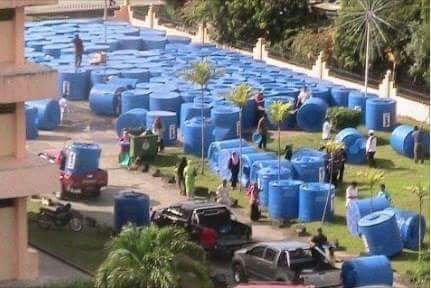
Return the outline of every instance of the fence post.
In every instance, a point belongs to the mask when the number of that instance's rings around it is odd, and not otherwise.
[[[392,74],[391,70],[387,70],[386,74],[381,83],[380,85],[379,83],[379,93],[381,97],[390,98],[395,97],[397,93],[397,89],[395,88],[395,84],[392,78]]]
[[[329,75],[329,70],[326,66],[326,62],[323,59],[323,51],[321,51],[315,63],[312,67],[312,72],[315,76],[321,80],[328,77]]]
[[[197,34],[193,37],[193,42],[201,44],[205,44],[205,43],[207,39],[208,41],[207,36],[208,31],[206,26],[204,22],[200,22],[198,26],[198,30]]]
[[[259,60],[260,61],[264,61],[266,60],[268,56],[268,52],[266,51],[265,40],[264,38],[258,38],[258,40],[254,48],[253,49],[253,59]]]

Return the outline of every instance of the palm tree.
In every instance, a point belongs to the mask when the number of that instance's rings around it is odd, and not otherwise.
[[[367,96],[368,84],[369,60],[371,56],[370,53],[376,51],[380,52],[381,48],[381,42],[387,42],[386,32],[387,28],[393,28],[393,26],[386,20],[388,12],[392,9],[391,5],[393,1],[389,0],[358,0],[354,1],[350,1],[348,5],[344,6],[340,11],[339,18],[342,24],[339,26],[346,29],[344,33],[351,35],[355,39],[357,39],[357,47],[361,46],[361,49],[365,48],[365,78],[364,82],[365,90],[365,97]]]
[[[280,165],[281,149],[281,133],[280,124],[286,119],[293,109],[293,104],[290,102],[274,101],[269,107],[268,111],[271,122],[272,122],[277,125],[278,133],[278,180],[280,180],[280,173],[281,169]]]
[[[252,87],[245,83],[241,83],[235,87],[227,97],[232,103],[240,108],[239,121],[239,126],[240,148],[240,158],[242,155],[242,115],[243,109],[246,105],[251,95],[251,93]],[[242,176],[242,160],[240,160],[240,180]],[[241,192],[241,185],[239,185],[239,188]]]
[[[144,228],[129,225],[123,228],[122,232],[111,242],[108,256],[99,268],[95,277],[95,288],[127,288],[131,287],[140,288],[175,288],[180,287],[181,280],[186,276],[193,275],[199,283],[200,287],[210,288],[212,286],[206,266],[206,259],[204,250],[196,244],[189,241],[186,232],[177,228],[171,227],[159,228],[155,226],[151,226]]]
[[[408,190],[417,196],[419,203],[419,214],[418,233],[419,237],[418,242],[418,253],[419,251],[418,257],[418,261],[420,262],[422,261],[421,252],[422,248],[421,237],[422,230],[421,232],[422,226],[421,228],[422,222],[422,211],[423,201],[428,195],[428,193],[424,186],[425,185],[419,184],[416,185],[407,187]]]
[[[205,58],[192,64],[191,68],[184,71],[183,76],[186,80],[190,81],[195,84],[199,85],[201,90],[201,151],[201,163],[202,167],[201,173],[204,174],[204,152],[205,154],[204,147],[204,91],[206,87],[209,80],[221,74],[221,71],[219,70],[213,65]]]
[[[336,155],[343,147],[344,149],[344,144],[340,142],[333,140],[328,140],[324,145],[325,148],[330,157],[329,162],[329,185],[327,199],[326,199],[324,211],[322,217],[321,224],[323,225],[324,221],[325,221],[327,205],[328,205],[331,195],[331,190],[333,179],[332,177],[334,168],[334,160],[336,159]]]

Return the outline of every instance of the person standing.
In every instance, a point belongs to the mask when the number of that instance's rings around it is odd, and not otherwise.
[[[158,141],[159,151],[162,152],[163,152],[164,148],[163,137],[163,126],[162,121],[160,117],[157,117],[154,122],[153,125],[152,130],[153,134],[158,136]]]
[[[357,182],[353,181],[347,188],[346,191],[346,207],[348,207],[349,203],[358,199],[359,192],[358,190],[358,186]]]
[[[337,156],[339,163],[339,172],[337,181],[339,185],[343,183],[345,164],[347,159],[347,155],[343,146],[337,153],[338,153],[338,156]]]
[[[223,183],[219,185],[216,191],[216,202],[227,206],[229,207],[232,206],[232,202],[230,198],[230,190],[228,186],[227,185],[227,180],[224,179],[222,182]]]
[[[386,189],[385,183],[384,185],[383,182],[380,186],[380,190],[377,195],[377,197],[382,197],[386,199],[390,204],[391,202],[391,198],[390,194]]]
[[[308,89],[305,85],[304,87],[302,87],[298,96],[297,99],[295,107],[297,109],[299,109],[305,102],[310,96],[310,94]]]
[[[59,101],[60,111],[61,112],[60,117],[60,121],[63,125],[63,119],[64,121],[65,114],[67,110],[67,101],[65,97],[61,97]]]
[[[249,196],[250,212],[250,219],[253,221],[258,221],[260,217],[259,204],[259,190],[257,182],[256,183],[250,184],[247,190],[247,195]]]
[[[262,116],[259,120],[257,128],[257,130],[261,138],[258,145],[259,148],[262,149],[266,150],[267,138],[267,133],[268,133],[266,125],[266,121],[265,116]]]
[[[264,97],[261,91],[258,91],[254,97],[255,105],[255,113],[257,121],[259,121],[259,119],[265,115],[264,101]]]
[[[366,151],[368,162],[369,167],[373,167],[374,168],[376,167],[375,156],[377,145],[377,138],[374,134],[374,130],[369,130],[368,136],[369,134],[369,136],[366,143]]]
[[[185,168],[187,165],[187,161],[186,157],[182,157],[180,161],[176,170],[177,180],[177,184],[181,195],[185,195],[185,185],[184,172]]]
[[[191,160],[187,160],[187,165],[184,170],[183,175],[184,173],[186,196],[190,199],[192,199],[194,195],[195,189],[195,179],[196,181],[197,172],[194,166],[193,165]]]
[[[236,187],[238,182],[238,178],[240,167],[240,159],[237,153],[238,152],[232,152],[231,156],[228,163],[228,169],[230,170],[231,174],[231,186],[234,190]]]
[[[322,140],[325,141],[329,140],[331,136],[331,132],[332,126],[328,118],[325,118],[322,128]]]
[[[81,66],[82,58],[84,51],[83,41],[81,39],[77,33],[75,36],[75,37],[72,42],[73,42],[74,46],[75,54],[75,67],[78,68]]]
[[[419,160],[422,165],[424,162],[424,152],[423,141],[424,135],[422,127],[420,129],[418,126],[414,126],[414,130],[412,134],[412,135],[414,142],[414,162],[418,164]]]

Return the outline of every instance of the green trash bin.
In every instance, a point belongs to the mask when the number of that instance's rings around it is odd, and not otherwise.
[[[157,154],[158,150],[158,135],[144,135],[138,136],[130,135],[130,149],[129,153],[130,159],[132,163],[139,157],[143,160],[150,161],[154,160]]]

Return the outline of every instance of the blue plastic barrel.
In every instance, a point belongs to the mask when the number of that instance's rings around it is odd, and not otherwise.
[[[286,103],[290,103],[294,108],[295,103],[295,99],[291,97],[283,96],[273,96],[265,99],[265,106],[267,109],[276,101]],[[285,130],[296,127],[296,114],[294,113],[290,113],[292,114],[287,115],[286,119],[280,123],[280,128],[281,130]],[[271,119],[270,122],[271,126],[273,129],[277,129],[277,123],[273,123]],[[270,116],[269,114],[269,118],[271,118]]]
[[[211,117],[215,126],[214,132],[215,140],[219,141],[237,138],[238,137],[239,117],[239,108],[232,106],[215,106],[211,111]]]
[[[64,97],[69,100],[83,100],[87,99],[89,94],[90,88],[90,71],[85,69],[79,68],[69,68],[67,69],[59,69],[58,78],[58,95]]]
[[[305,155],[303,156],[298,156],[292,158],[291,162],[293,166],[294,176],[295,179],[301,180],[305,182],[319,182],[319,177],[321,169],[325,169],[325,161],[322,157],[310,156]]]
[[[400,154],[408,157],[413,158],[414,156],[414,140],[412,134],[414,131],[414,127],[410,125],[401,125],[394,129],[391,135],[390,142],[393,149]],[[429,155],[429,149],[430,137],[428,133],[423,132],[423,147],[425,155]]]
[[[257,181],[259,189],[259,205],[266,208],[268,206],[269,196],[269,183],[274,180],[291,179],[292,175],[291,170],[286,168],[287,167],[280,166],[280,171],[274,167],[268,167],[261,169],[258,173],[258,181]]]
[[[164,49],[167,41],[165,37],[151,36],[150,37],[146,36],[141,36],[142,40],[142,46],[144,50],[160,49]]]
[[[313,87],[309,90],[311,91],[311,96],[314,97],[319,98],[325,101],[327,105],[330,105],[331,103],[330,91],[327,87],[323,86],[315,86],[317,87]]]
[[[325,101],[319,98],[309,98],[300,108],[297,112],[297,125],[302,129],[306,131],[321,131],[324,119],[325,119],[326,113],[328,106]]]
[[[153,111],[148,111],[146,121],[147,127],[153,129],[153,125],[156,119],[160,117],[162,124],[162,134],[163,144],[166,146],[175,145],[177,141],[177,117],[176,113],[168,111]]]
[[[347,162],[354,164],[363,164],[366,160],[366,139],[357,129],[353,128],[345,128],[338,133],[335,137],[335,140],[343,143],[344,145],[345,152],[347,156]]]
[[[184,128],[182,132],[183,136],[183,142],[184,152],[192,154],[196,156],[201,156],[202,146],[201,138],[202,125],[204,128],[204,147],[203,145],[204,153],[204,157],[206,156],[210,145],[214,140],[214,136],[212,132],[214,128],[211,118],[205,118],[202,124],[202,118],[198,117],[194,117],[189,120],[186,120],[184,124]]]
[[[398,227],[400,231],[403,244],[405,248],[414,250],[418,249],[420,243],[422,243],[425,235],[426,229],[426,221],[424,217],[415,212],[399,209],[393,208],[389,208],[385,210],[390,210],[394,212],[396,217]],[[419,221],[420,223],[420,234],[419,231]]]
[[[119,37],[118,42],[119,40],[119,50],[140,50],[143,46],[141,37],[137,36],[121,36],[123,37]]]
[[[331,89],[331,99],[332,103],[336,106],[347,107],[348,105],[348,101],[349,93],[353,90],[348,88],[342,87],[333,87],[335,88]]]
[[[343,262],[341,270],[341,275],[343,287],[347,288],[364,287],[376,287],[385,286],[392,287],[393,283],[393,273],[390,261],[386,256],[379,255],[377,256],[357,257]]]
[[[350,201],[346,209],[346,220],[348,228],[352,235],[358,235],[358,223],[361,218],[365,216],[374,212],[383,210],[389,207],[391,205],[386,198],[382,197],[376,197],[372,198],[367,198],[356,200]]]
[[[177,113],[178,117],[177,118],[178,123],[180,121],[181,101],[181,97],[179,93],[174,92],[162,91],[156,91],[158,92],[153,92],[150,96],[149,107],[151,112],[152,111],[168,111]]]
[[[189,37],[184,36],[168,35],[166,38],[168,43],[179,44],[187,44],[191,42],[191,38]]]
[[[127,128],[147,128],[146,124],[147,110],[142,108],[136,108],[134,109],[129,110],[126,112],[121,114],[118,118],[116,122],[116,131],[118,136],[121,136],[124,129]]]
[[[376,97],[367,99],[366,104],[366,112],[365,123],[367,128],[380,131],[391,131],[395,126],[397,122],[396,113],[396,101],[392,99],[388,98],[379,98]]]
[[[38,110],[35,106],[25,105],[26,123],[26,139],[30,140],[35,139],[38,137],[38,129],[37,124]]]
[[[116,77],[120,75],[120,71],[113,69],[102,69],[104,68],[100,69],[92,70],[91,73],[90,78],[91,82],[91,86],[93,86],[96,84],[100,84],[107,83],[111,77]]]
[[[149,100],[151,92],[149,90],[139,89],[133,89],[135,90],[130,90],[124,91],[121,95],[121,113],[124,113],[130,110],[137,108],[142,108],[148,110],[149,108]]]
[[[45,54],[53,57],[54,58],[60,58],[61,54],[61,50],[70,47],[70,45],[66,44],[47,44],[49,45],[44,45],[42,50]]]
[[[43,99],[41,100],[37,100],[28,102],[29,105],[37,108],[38,115],[37,116],[37,125],[38,129],[43,130],[53,130],[57,128],[60,123],[61,115],[60,107],[58,101],[54,99]]]
[[[242,129],[247,130],[255,127],[257,122],[255,108],[256,110],[256,105],[253,97],[249,98],[242,110],[241,121]]]
[[[97,84],[91,89],[89,99],[90,109],[94,112],[99,115],[110,116],[116,116],[120,114],[120,100],[121,94],[125,89],[122,85],[104,84]]]
[[[246,187],[248,186],[250,182],[250,178],[251,168],[253,164],[255,161],[264,160],[273,160],[277,159],[277,157],[275,153],[269,152],[257,152],[259,153],[254,153],[250,154],[242,155],[241,159],[242,163],[242,173],[240,181],[242,186]]]
[[[222,149],[219,154],[218,164],[214,167],[212,167],[212,170],[216,173],[223,179],[230,179],[231,177],[231,172],[228,164],[233,152],[236,152],[238,156],[254,153],[257,153],[258,151],[255,147],[251,146],[246,146],[242,147],[242,154],[239,147],[233,148]]]
[[[74,174],[82,175],[93,172],[97,171],[99,167],[99,161],[101,154],[101,148],[99,145],[90,143],[81,143],[75,142],[68,146],[66,150],[66,161],[65,170],[67,173]]]
[[[119,193],[114,197],[114,229],[116,232],[120,232],[122,227],[129,223],[133,224],[137,226],[146,226],[150,224],[150,199],[148,195],[141,193],[132,191]]]
[[[281,161],[275,160],[258,160],[260,161],[255,161],[251,166],[249,179],[250,183],[254,183],[257,182],[258,173],[261,169],[269,167],[271,167],[278,170],[278,166],[280,163],[280,167],[283,167],[283,169],[287,169],[292,171],[293,173],[293,167],[290,161],[286,160],[279,160]]]
[[[298,217],[299,197],[299,186],[304,182],[296,180],[278,180],[269,182],[268,209],[269,216],[273,219],[277,219],[284,220],[293,219]]]
[[[334,212],[335,187],[327,183],[305,183],[300,186],[299,191],[299,203],[298,218],[301,222],[305,222],[320,221],[322,218],[325,211],[325,219],[332,219]]]
[[[203,105],[199,104],[191,103],[183,103],[182,105],[181,103],[180,118],[180,127],[182,131],[183,127],[183,126],[186,120],[188,120],[194,117],[201,117],[202,112],[203,110],[203,115],[205,118],[209,118],[211,113],[211,107],[209,104],[205,104],[205,102]]]
[[[377,95],[368,93],[366,98],[364,94],[364,93],[357,90],[353,90],[349,92],[348,101],[348,107],[355,110],[360,111],[362,115],[362,119],[363,123],[365,123],[366,111],[366,103],[367,99],[371,98],[378,97]]]
[[[403,245],[399,228],[396,220],[395,213],[392,211],[385,210],[371,213],[361,218],[358,223],[358,229],[364,241],[365,247],[367,251],[370,255],[384,255],[389,257],[397,254],[402,251]]]
[[[138,79],[138,83],[143,82],[148,82],[150,78],[150,73],[148,70],[139,68],[132,68],[134,69],[130,69],[123,71],[121,71],[121,77],[126,78]]]
[[[240,146],[242,142],[243,147],[249,146],[249,145],[243,138],[241,142],[239,138],[235,138],[237,139],[233,139],[221,141],[213,141],[209,146],[207,156],[208,154],[208,162],[210,167],[216,171],[219,162],[220,152],[223,149],[235,148]]]
[[[106,83],[112,85],[116,85],[124,87],[124,88],[129,90],[131,89],[135,89],[138,82],[138,80],[137,79],[129,78],[125,78],[113,77]]]

